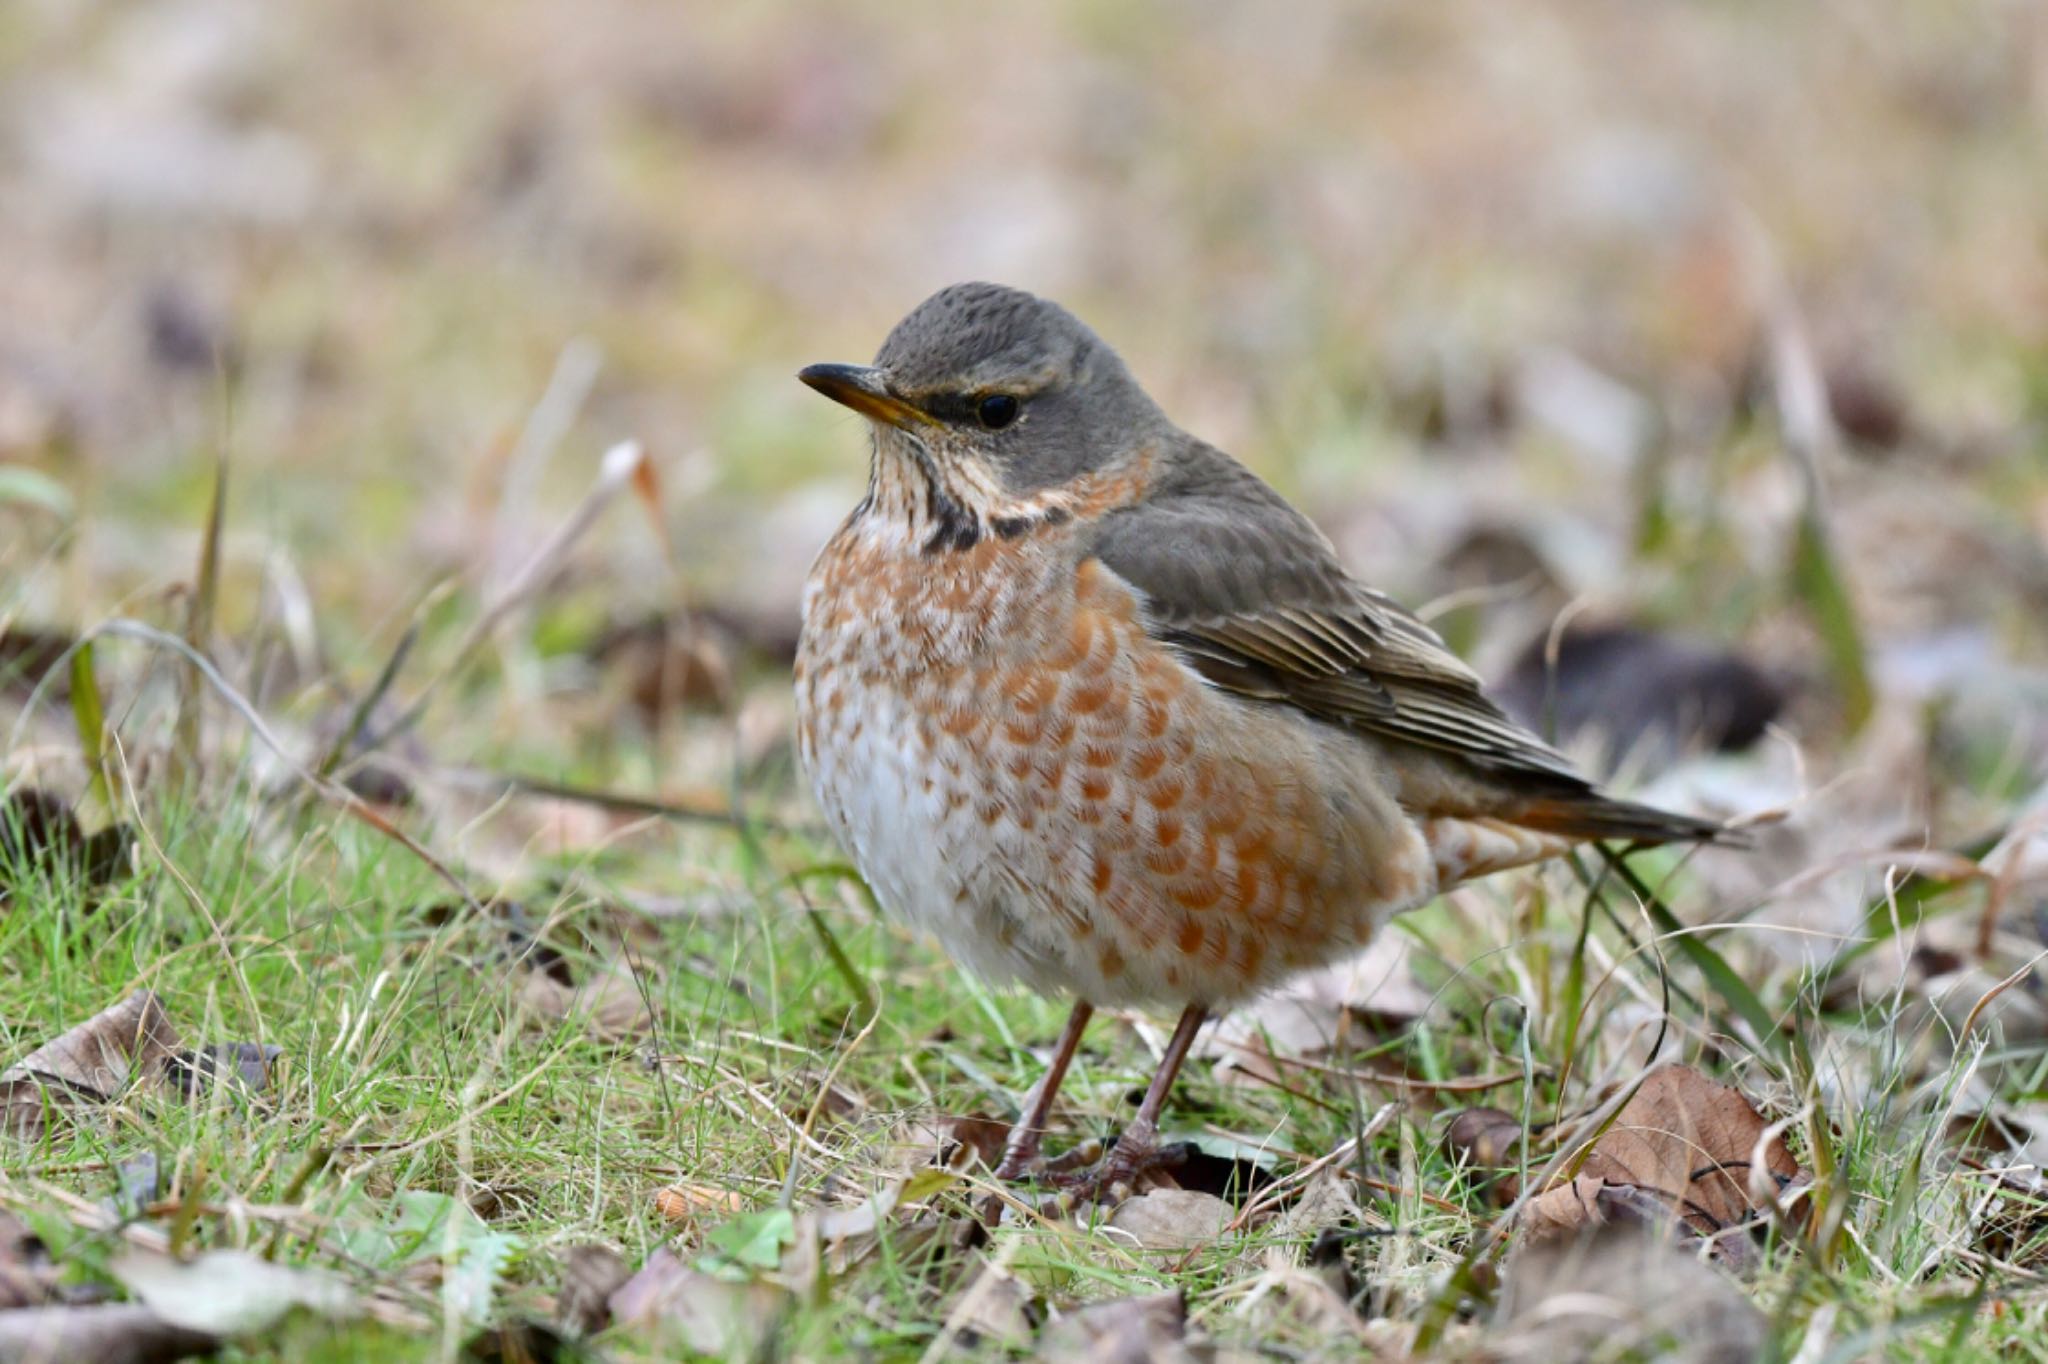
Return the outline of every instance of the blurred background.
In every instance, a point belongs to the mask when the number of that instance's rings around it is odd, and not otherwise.
[[[400,706],[446,671],[439,708],[387,754],[390,800],[433,769],[489,765],[662,795],[789,787],[787,665],[803,572],[865,482],[865,431],[791,378],[805,362],[866,359],[898,316],[944,283],[986,277],[1057,297],[1099,329],[1182,425],[1235,453],[1314,514],[1357,573],[1420,608],[1530,715],[1600,731],[1573,742],[1628,779],[1722,747],[1748,757],[1681,766],[1674,798],[1716,810],[1795,808],[1781,872],[1851,846],[1964,839],[2030,798],[2048,767],[2048,13],[2038,3],[1356,4],[645,4],[608,0],[14,1],[0,19],[0,652],[21,667],[114,613],[185,631],[218,457],[229,471],[216,609],[204,632],[229,678],[315,751],[418,626],[388,694]],[[650,476],[611,503],[465,662],[458,641],[598,479],[602,450],[641,440]]]

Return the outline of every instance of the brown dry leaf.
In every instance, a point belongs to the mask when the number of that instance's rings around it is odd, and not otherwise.
[[[610,1300],[633,1275],[618,1252],[606,1245],[590,1243],[570,1247],[565,1256],[561,1285],[557,1295],[557,1317],[563,1326],[579,1336],[596,1334],[611,1323]]]
[[[973,1273],[945,1317],[945,1329],[957,1342],[970,1349],[983,1341],[1011,1350],[1029,1342],[1032,1331],[1031,1307],[1033,1295],[1025,1285],[1000,1266],[983,1261]]]
[[[1804,1175],[1779,1135],[1766,1136],[1769,1126],[1741,1093],[1686,1066],[1668,1065],[1651,1072],[1581,1163],[1576,1176],[1535,1196],[1520,1218],[1525,1245],[1560,1238],[1615,1219],[1679,1224],[1698,1237],[1716,1238],[1717,1253],[1736,1254],[1737,1242],[1720,1235],[1742,1225],[1767,1208],[1753,1194],[1752,1162],[1760,1156],[1766,1167],[1762,1186],[1766,1197]]]
[[[120,1094],[133,1079],[160,1068],[178,1048],[179,1036],[152,991],[139,991],[43,1045],[0,1075],[0,1125],[31,1141],[42,1133],[48,1109],[79,1102],[106,1103]]]
[[[737,698],[732,640],[725,630],[695,613],[685,611],[669,616],[654,616],[609,631],[593,648],[594,659],[609,672],[624,679],[624,690],[643,724],[653,728],[665,717],[691,709],[729,711]]]
[[[1512,1260],[1486,1355],[1505,1362],[1598,1358],[1649,1358],[1698,1364],[1745,1364],[1762,1356],[1768,1331],[1761,1315],[1737,1286],[1690,1254],[1653,1241],[1637,1230],[1608,1228],[1596,1236],[1527,1247]]]
[[[1108,1227],[1132,1237],[1142,1249],[1187,1249],[1216,1242],[1234,1217],[1234,1209],[1225,1200],[1208,1193],[1178,1188],[1159,1188],[1120,1203],[1109,1218]]]
[[[733,1282],[688,1266],[664,1246],[608,1298],[611,1315],[620,1324],[652,1329],[695,1353],[722,1358],[750,1357],[791,1298],[783,1287],[762,1281]]]
[[[1476,1107],[1459,1111],[1447,1127],[1444,1140],[1447,1152],[1475,1171],[1494,1172],[1487,1183],[1487,1191],[1497,1205],[1505,1207],[1519,1195],[1519,1180],[1511,1173],[1519,1164],[1518,1153],[1524,1135],[1520,1119],[1498,1108]]]
[[[78,641],[68,633],[14,624],[0,630],[0,690],[24,701],[40,684],[51,704],[65,704],[69,697],[68,671],[60,668]]]
[[[1555,639],[1547,628],[1531,640],[1499,687],[1497,700],[1520,721],[1568,746],[1585,731],[1598,737],[1599,768],[1610,775],[1626,761],[1661,769],[1683,752],[1740,750],[1755,742],[1784,707],[1790,686],[1740,655],[1709,644],[1666,636],[1621,623],[1576,623]]]
[[[1058,1317],[1042,1335],[1037,1357],[1045,1360],[1084,1361],[1088,1364],[1187,1364],[1212,1357],[1206,1341],[1188,1341],[1185,1294],[1179,1290],[1153,1295],[1093,1303]]]
[[[525,1319],[516,1319],[487,1328],[471,1338],[464,1346],[459,1357],[463,1364],[551,1364],[571,1357],[568,1342],[560,1332],[548,1323]]]
[[[275,1066],[283,1051],[277,1045],[237,1042],[210,1045],[176,1052],[164,1060],[164,1078],[183,1097],[190,1097],[203,1088],[216,1083],[238,1084],[246,1093],[259,1093],[269,1087]]]

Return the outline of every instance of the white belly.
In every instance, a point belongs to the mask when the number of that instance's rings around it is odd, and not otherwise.
[[[886,913],[938,939],[959,962],[993,984],[1023,982],[1050,992],[1071,984],[1050,925],[1012,913],[1022,900],[1020,876],[1052,877],[1051,867],[1020,867],[1016,847],[1005,848],[976,811],[978,773],[965,770],[958,750],[934,755],[907,693],[888,682],[864,682],[852,673],[827,665],[808,670],[798,692],[801,755],[819,806]]]

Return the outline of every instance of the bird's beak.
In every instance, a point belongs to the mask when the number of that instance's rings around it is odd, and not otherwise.
[[[882,371],[878,368],[836,364],[814,364],[801,370],[797,376],[802,382],[826,396],[877,422],[908,430],[920,425],[937,425],[936,419],[891,393],[884,382]]]

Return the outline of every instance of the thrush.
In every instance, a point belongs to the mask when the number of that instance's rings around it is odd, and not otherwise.
[[[806,584],[796,678],[800,756],[824,815],[886,911],[933,935],[961,965],[985,978],[1075,1000],[1046,1072],[1028,1097],[996,1173],[1006,1180],[1033,1171],[1054,1099],[1094,1008],[1172,1006],[1181,1016],[1137,1113],[1102,1162],[1078,1178],[1087,1197],[1125,1185],[1155,1158],[1159,1115],[1201,1023],[1212,1013],[1362,947],[1389,918],[1475,877],[1539,861],[1591,840],[1712,840],[1721,826],[1610,797],[1487,697],[1477,676],[1418,618],[1351,576],[1311,521],[1231,456],[1176,427],[1097,334],[1060,306],[1012,288],[970,282],[937,292],[894,327],[871,366],[813,364],[798,377],[873,426],[868,492],[820,554]]]

